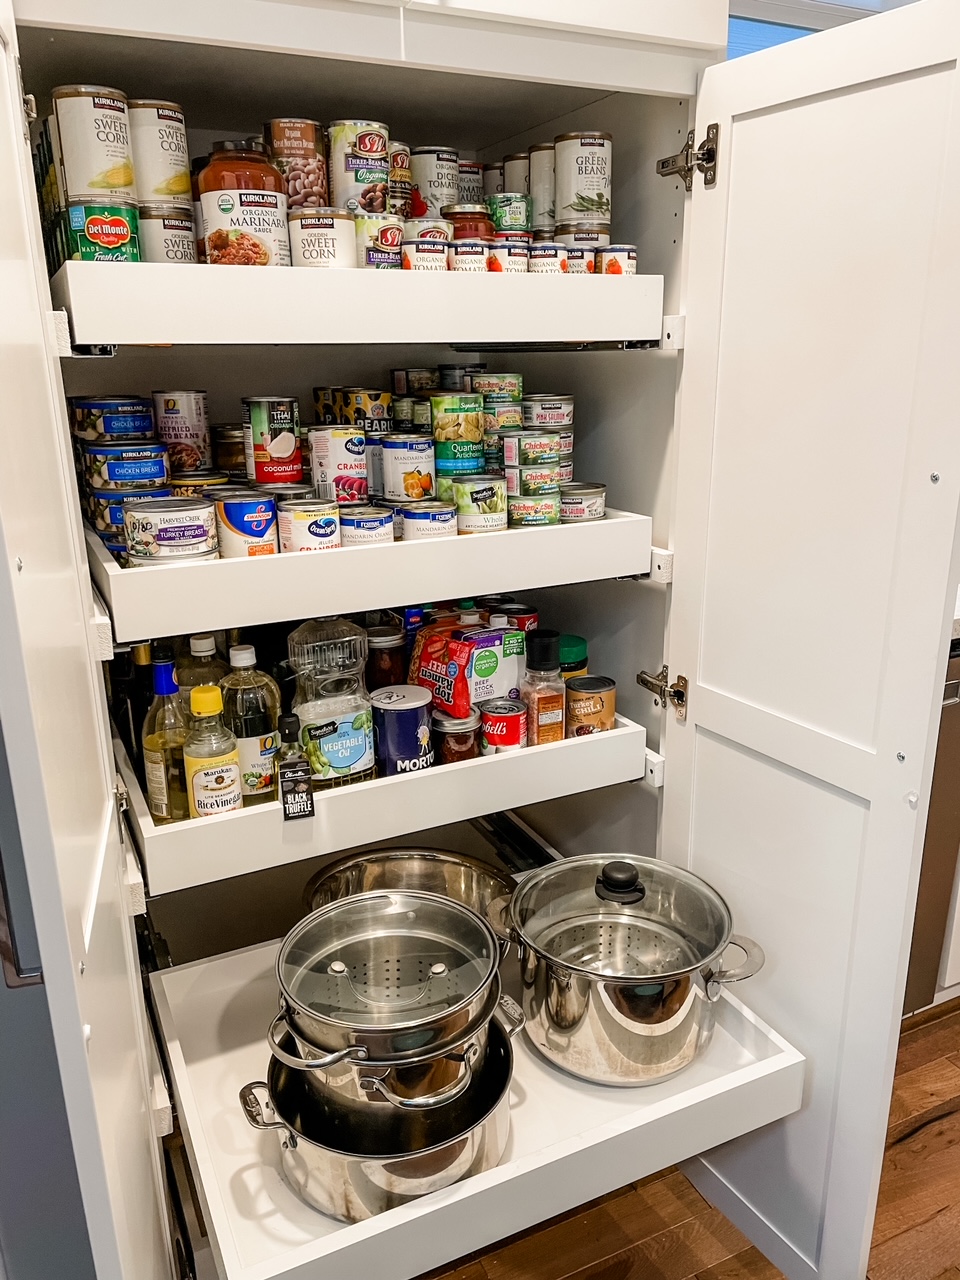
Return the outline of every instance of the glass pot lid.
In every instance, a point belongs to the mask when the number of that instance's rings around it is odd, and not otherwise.
[[[295,927],[282,943],[277,962],[278,982],[287,1001],[309,1014],[347,1027],[412,1027],[444,1016],[468,1002],[491,979],[498,962],[498,943],[490,926],[466,907],[441,896],[414,891],[375,891],[335,901],[308,916]]]
[[[690,872],[655,859],[608,853],[566,858],[539,869],[521,881],[511,900],[510,914],[519,938],[535,952],[576,972],[616,979],[633,980],[663,979],[706,966],[724,949],[732,929],[732,917],[725,901],[711,886]]]

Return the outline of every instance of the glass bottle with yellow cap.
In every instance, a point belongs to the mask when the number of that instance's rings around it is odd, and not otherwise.
[[[242,808],[242,783],[237,738],[224,725],[222,717],[223,703],[221,690],[217,685],[202,685],[191,689],[191,711],[193,723],[184,743],[183,753],[190,815],[192,819]]]

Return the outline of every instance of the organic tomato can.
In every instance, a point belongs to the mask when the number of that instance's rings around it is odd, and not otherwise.
[[[410,147],[405,143],[398,141],[390,141],[388,145],[389,168],[387,212],[394,214],[402,218],[408,218],[410,214],[411,196],[411,156]]]
[[[183,109],[178,103],[163,100],[137,99],[128,102],[132,154],[135,172],[137,196],[141,203],[178,203],[191,198],[191,178]]]
[[[476,239],[462,239],[451,241],[447,246],[448,268],[453,271],[462,271],[486,273],[488,261],[488,245],[484,240]]]
[[[298,483],[303,481],[303,469],[300,432],[299,405],[296,397],[250,397],[242,399],[242,411],[247,478],[250,482],[259,484]]]
[[[502,243],[499,240],[489,247],[488,264],[488,270],[493,272],[510,273],[524,273],[528,272],[529,256],[529,249],[525,244]]]
[[[406,270],[446,272],[448,268],[447,253],[447,244],[445,240],[431,238],[413,239],[404,239],[402,245],[402,268]]]
[[[454,149],[438,145],[416,147],[411,150],[411,212],[413,217],[439,216],[443,207],[457,203],[459,187],[459,153]]]
[[[341,546],[339,515],[337,502],[318,499],[288,499],[278,502],[278,517],[280,548],[283,553],[302,551],[320,551],[336,549]]]
[[[137,262],[141,260],[139,244],[139,214],[137,205],[116,200],[109,203],[82,202],[69,204],[67,218],[69,255],[75,261],[108,261]]]
[[[636,275],[636,247],[632,245],[608,245],[598,249],[595,258],[595,270],[596,274],[631,275]]]
[[[560,135],[554,139],[555,155],[555,218],[557,223],[566,223],[582,217],[598,222],[610,223],[611,217],[612,169],[612,135],[608,133],[575,132]]]
[[[78,84],[55,87],[52,92],[53,113],[60,145],[61,194],[68,202],[131,201],[136,200],[136,186],[130,132],[128,101],[124,92],[113,88]]]
[[[357,120],[337,120],[331,122],[328,129],[330,162],[329,179],[333,205],[355,213],[383,213],[387,211],[390,164],[388,127],[380,122]]]
[[[383,476],[383,494],[386,499],[397,501],[408,500],[415,501],[435,498],[436,482],[434,444],[430,438],[418,435],[395,433],[381,437]]]
[[[578,246],[567,246],[567,274],[593,274],[595,268],[594,251]]]
[[[481,755],[490,755],[522,749],[527,746],[527,707],[520,699],[500,698],[485,701],[480,704],[481,718]]]
[[[568,267],[566,246],[555,242],[535,242],[530,246],[528,270],[532,273],[566,274]]]
[[[355,221],[357,267],[372,269],[402,269],[403,220],[398,216],[385,213],[372,213],[358,212]]]
[[[319,492],[335,499],[339,505],[366,501],[368,487],[365,438],[362,430],[356,428],[331,427],[311,430],[308,434],[313,480]]]

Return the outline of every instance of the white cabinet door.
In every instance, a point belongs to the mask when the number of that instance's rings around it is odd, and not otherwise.
[[[158,1158],[145,1091],[146,1076],[139,977],[121,879],[122,868],[100,674],[91,650],[92,595],[85,568],[60,375],[49,334],[51,320],[21,102],[12,11],[9,0],[0,0],[0,432],[4,441],[0,497],[0,712],[64,1095],[94,1259],[100,1280],[160,1280],[171,1275],[158,1201]]]
[[[810,1060],[805,1106],[799,1114],[709,1154],[691,1168],[696,1182],[789,1276],[847,1280],[864,1276],[879,1174],[950,627],[956,593],[960,453],[955,376],[960,280],[960,138],[958,113],[960,14],[953,0],[928,1],[706,71],[698,107],[697,141],[719,123],[718,182],[709,190],[697,174],[692,202],[669,668],[689,680],[687,719],[667,713],[663,855],[700,873],[730,898],[738,928],[763,943],[768,962],[747,996]]]

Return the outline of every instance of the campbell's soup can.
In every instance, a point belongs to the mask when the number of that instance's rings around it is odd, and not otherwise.
[[[230,488],[216,492],[215,508],[221,558],[247,558],[278,553],[277,507],[273,497],[241,488]]]
[[[368,492],[365,443],[363,431],[356,428],[331,427],[311,430],[308,437],[314,483],[319,493],[335,499],[338,504],[365,502]]]
[[[335,549],[341,546],[340,528],[338,506],[336,502],[313,498],[282,500],[278,502],[278,520],[281,551],[285,553],[300,551],[319,551]]]
[[[251,397],[241,399],[247,476],[250,482],[259,484],[300,483],[303,479],[303,471],[298,400],[294,397]]]
[[[387,126],[380,122],[360,120],[335,120],[328,127],[329,151],[329,184],[333,205],[357,214],[387,212],[389,173],[389,134]]]
[[[341,546],[389,544],[394,541],[394,512],[390,508],[370,505],[341,508],[340,512]]]
[[[168,447],[171,471],[175,473],[210,470],[213,466],[213,454],[205,391],[155,391],[153,395],[155,422],[158,436]]]
[[[432,694],[429,689],[416,685],[391,685],[375,690],[370,696],[373,719],[374,745],[379,775],[383,777],[409,773],[432,767],[434,763],[433,737],[431,731]]]
[[[129,123],[128,100],[122,91],[108,87],[77,84],[55,87],[52,92],[53,113],[60,144],[61,197],[67,201],[110,202],[136,200],[136,185]]]
[[[399,216],[385,213],[367,213],[359,212],[355,219],[357,266],[361,268],[378,269],[400,269],[402,265],[403,221]]]
[[[609,223],[611,218],[612,173],[612,134],[602,132],[592,133],[585,131],[560,135],[555,138],[555,219],[557,223],[566,223],[581,217],[600,222]]]
[[[192,203],[180,204],[140,204],[139,209],[139,237],[141,262],[193,263],[197,261],[195,230]]]
[[[135,99],[128,102],[132,154],[135,172],[137,195],[141,203],[179,202],[191,199],[191,179],[183,109],[178,103],[163,100]]]
[[[523,631],[535,630],[539,624],[539,617],[537,609],[530,604],[514,601],[509,601],[504,603],[499,611],[506,614],[510,627]]]
[[[503,182],[503,166],[502,162],[498,164],[484,164],[482,177],[484,197],[501,193],[504,189]]]
[[[408,218],[410,213],[411,193],[411,156],[410,147],[405,143],[398,141],[390,141],[388,145],[389,168],[388,191],[388,203],[386,211],[402,218]]]
[[[411,213],[414,218],[439,215],[444,206],[456,204],[458,200],[459,184],[459,153],[454,149],[442,146],[421,146],[411,150]]]
[[[480,704],[481,718],[481,734],[480,745],[482,756],[523,749],[527,744],[527,707],[520,699],[502,698],[486,700]]]
[[[505,273],[527,273],[529,262],[529,247],[525,244],[506,243],[500,242],[499,237],[497,241],[489,246],[488,260],[487,265],[489,271]]]
[[[483,173],[484,165],[477,161],[460,160],[458,166],[458,203],[465,204],[482,204],[484,199]]]
[[[503,161],[503,190],[510,192],[520,192],[524,194],[529,194],[529,153],[525,152],[504,156]]]
[[[288,210],[288,226],[290,238],[291,263],[294,267],[339,268],[353,268],[357,266],[357,239],[354,216],[345,210],[331,207],[301,207]]]
[[[486,273],[488,266],[489,247],[486,241],[478,239],[462,239],[452,241],[447,245],[448,268],[453,271],[469,271]]]
[[[531,199],[531,223],[534,231],[541,230],[552,232],[555,225],[555,149],[553,143],[532,144],[529,151],[529,192]]]
[[[404,221],[404,240],[429,239],[436,239],[450,242],[453,238],[453,224],[448,220],[441,218],[417,218]]]
[[[447,253],[447,241],[439,239],[425,239],[404,239],[402,246],[402,268],[406,270],[446,272],[448,268]]]

